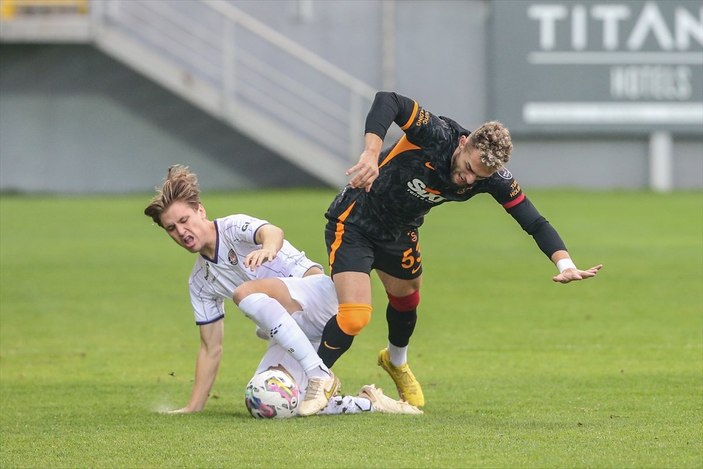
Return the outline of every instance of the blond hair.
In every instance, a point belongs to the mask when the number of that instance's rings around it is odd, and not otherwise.
[[[502,123],[496,121],[492,121],[483,124],[477,129],[469,135],[469,144],[474,148],[479,149],[480,161],[486,166],[492,168],[501,168],[509,161],[513,146],[510,134],[508,130]]]
[[[156,188],[156,194],[144,211],[145,215],[151,217],[154,222],[162,226],[160,218],[161,214],[170,207],[170,205],[177,201],[181,201],[186,203],[196,209],[200,204],[200,190],[196,174],[190,171],[187,166],[179,165],[174,165],[168,168],[167,175],[162,185]]]

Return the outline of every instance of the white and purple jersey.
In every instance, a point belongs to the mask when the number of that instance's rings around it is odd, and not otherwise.
[[[235,288],[249,280],[267,278],[292,277],[302,277],[306,271],[315,266],[321,266],[307,258],[304,253],[298,250],[285,240],[275,259],[264,263],[253,272],[242,264],[248,254],[262,247],[255,242],[256,231],[269,222],[242,214],[237,214],[214,220],[217,236],[215,255],[213,259],[198,255],[189,280],[191,302],[193,307],[196,325],[205,325],[224,318],[224,300],[231,300]]]

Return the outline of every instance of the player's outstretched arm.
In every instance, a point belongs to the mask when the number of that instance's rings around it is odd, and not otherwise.
[[[220,320],[213,323],[200,326],[201,345],[196,363],[195,380],[189,401],[186,407],[170,411],[171,414],[177,414],[198,412],[202,411],[206,403],[211,389],[215,381],[221,359],[224,327],[224,320]]]
[[[573,281],[584,280],[590,278],[595,277],[603,265],[599,264],[586,270],[582,270],[578,269],[569,256],[568,252],[561,250],[556,252],[552,256],[552,260],[560,271],[560,273],[552,278],[554,282],[565,284]]]

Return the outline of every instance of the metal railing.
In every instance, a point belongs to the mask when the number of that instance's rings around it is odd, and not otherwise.
[[[292,161],[310,170],[332,185],[338,185],[344,181],[343,169],[358,159],[363,141],[363,127],[365,115],[376,91],[368,85],[224,0],[191,0],[187,1],[149,0],[93,0],[93,15],[97,36],[109,29],[114,34],[98,43],[108,49],[113,47],[118,35],[133,42],[132,56],[139,56],[134,51],[141,49],[149,52],[135,65],[147,74],[154,57],[180,71],[183,83],[197,83],[197,86],[176,86],[178,92],[188,94],[204,90],[209,97],[200,101],[210,103],[204,107]],[[321,169],[329,164],[330,170]]]
[[[225,0],[0,0],[1,39],[7,41],[88,42],[241,131],[253,139],[334,186],[342,185],[347,181],[343,171],[355,162],[362,149],[364,118],[376,91],[370,86]],[[70,20],[66,21],[66,12],[74,12]]]

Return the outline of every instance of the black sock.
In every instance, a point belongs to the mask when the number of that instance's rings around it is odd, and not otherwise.
[[[351,347],[354,337],[343,332],[340,328],[337,322],[337,317],[335,314],[327,323],[323,331],[318,353],[324,364],[330,369],[338,359]]]
[[[391,344],[400,347],[404,347],[409,344],[409,340],[414,331],[417,320],[417,308],[410,311],[398,311],[392,307],[389,302],[386,312],[386,317],[388,325],[388,339]]]

